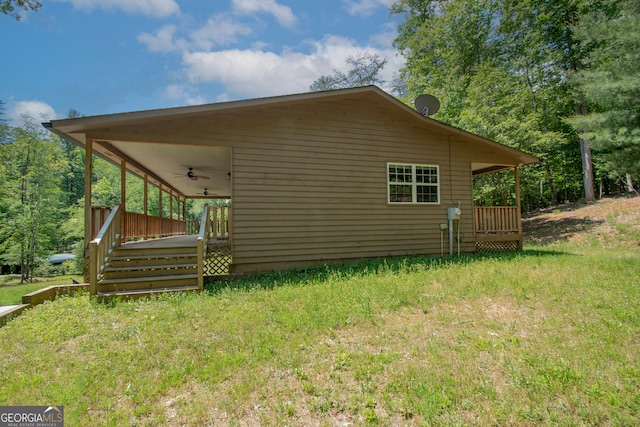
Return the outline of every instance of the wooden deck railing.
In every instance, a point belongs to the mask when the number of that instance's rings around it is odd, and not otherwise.
[[[476,233],[521,233],[521,224],[519,211],[519,207],[515,206],[487,207],[480,207],[476,206],[474,209],[474,221]]]
[[[163,218],[152,216],[146,216],[143,214],[129,212],[125,212],[125,226],[124,237],[127,239],[132,238],[165,237],[186,234],[186,222],[179,220],[167,218]]]
[[[229,239],[230,235],[230,206],[209,206],[210,216],[210,238],[214,241],[224,239]]]
[[[106,218],[104,223],[93,240],[89,244],[89,288],[91,296],[97,294],[97,284],[99,276],[102,272],[107,262],[112,251],[120,245],[120,235],[122,214],[119,206],[114,206]]]
[[[185,221],[167,218],[163,218],[130,212],[123,212],[123,222],[122,239],[131,239],[155,237],[164,237],[187,234],[187,224]],[[112,210],[112,207],[92,206],[92,235],[95,237]]]
[[[208,206],[208,221],[209,233],[208,233],[210,241],[225,240],[230,240],[231,228],[231,221],[230,214],[231,210],[229,206]],[[187,229],[195,227],[196,233],[200,230],[204,216],[194,224],[188,224]]]

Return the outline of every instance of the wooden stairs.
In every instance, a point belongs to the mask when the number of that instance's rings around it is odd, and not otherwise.
[[[170,292],[182,292],[199,291],[198,278],[198,259],[196,246],[137,246],[133,244],[120,246],[114,249],[103,271],[102,277],[98,280],[96,297],[101,299],[118,298],[124,299],[147,296]]]

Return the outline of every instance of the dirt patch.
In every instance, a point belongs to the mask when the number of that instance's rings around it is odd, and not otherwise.
[[[640,197],[633,198],[620,198],[604,199],[588,205],[568,204],[540,210],[523,216],[523,231],[525,243],[547,244],[562,241],[579,241],[585,239],[585,234],[595,234],[605,240],[607,235],[611,235],[618,232],[612,223],[621,224],[628,224],[633,228],[640,224]]]

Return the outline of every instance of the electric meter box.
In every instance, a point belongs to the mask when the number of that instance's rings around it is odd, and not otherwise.
[[[460,208],[454,207],[449,207],[448,210],[448,219],[451,220],[459,220],[460,218],[461,212]]]

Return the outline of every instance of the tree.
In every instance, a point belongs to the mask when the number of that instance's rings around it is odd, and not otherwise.
[[[14,17],[18,22],[21,18],[19,11],[16,11],[16,8],[25,10],[26,11],[35,11],[41,8],[42,4],[39,0],[0,0],[0,12],[6,15]]]
[[[46,138],[41,127],[36,123],[28,122],[21,128],[10,128],[10,140],[2,145],[0,155],[4,169],[4,186],[6,190],[0,205],[0,213],[2,217],[0,224],[0,250],[2,261],[12,265],[19,265],[23,282],[32,278],[39,257],[44,256],[56,243],[59,225],[64,219],[59,186],[59,178],[64,168],[64,160],[57,142]]]
[[[606,9],[599,0],[544,1],[540,0],[399,0],[392,8],[392,12],[403,14],[405,21],[400,25],[395,45],[407,59],[404,74],[409,93],[414,97],[428,92],[440,98],[442,106],[438,119],[525,150],[542,158],[541,166],[531,168],[531,178],[523,174],[524,186],[533,185],[524,180],[545,181],[547,203],[557,204],[564,188],[565,195],[573,194],[576,164],[580,166],[580,142],[576,133],[562,118],[575,114],[581,104],[568,81],[568,75],[580,67],[591,46],[579,45],[572,28],[584,16],[594,10]]]
[[[619,3],[621,7],[614,17],[604,15],[595,11],[575,28],[583,45],[596,46],[585,61],[585,67],[577,72],[574,80],[578,90],[584,97],[585,102],[592,106],[591,114],[575,116],[568,121],[574,125],[584,139],[590,139],[603,168],[610,177],[624,181],[630,192],[634,192],[633,177],[640,178],[640,105],[637,101],[640,97],[640,0],[626,0]]]
[[[310,87],[310,91],[322,91],[371,85],[380,85],[384,83],[379,74],[384,68],[387,62],[386,58],[382,59],[378,54],[359,53],[354,56],[349,56],[345,62],[352,67],[346,74],[338,70],[334,70],[333,74],[319,77]]]

